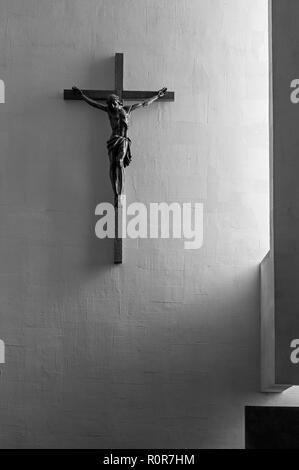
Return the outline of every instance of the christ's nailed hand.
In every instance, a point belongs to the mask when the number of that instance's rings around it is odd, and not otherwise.
[[[167,90],[167,88],[165,87],[163,88],[162,89],[158,91],[158,94],[159,98],[163,97],[165,94]]]
[[[78,87],[74,86],[73,85],[72,89],[74,93],[74,94],[78,96],[78,95],[82,95],[82,92]]]

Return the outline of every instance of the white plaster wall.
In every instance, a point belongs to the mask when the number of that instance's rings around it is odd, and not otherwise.
[[[0,77],[6,83],[6,103],[0,106],[1,171],[0,186],[0,337],[6,341],[6,362],[0,378],[0,447],[159,447],[240,448],[244,445],[243,405],[264,404],[299,404],[295,391],[279,397],[259,395],[259,263],[268,250],[267,0],[259,0],[2,0],[0,8]],[[104,116],[81,103],[63,102],[62,90],[76,84],[83,87],[108,89],[114,84],[114,52],[125,52],[125,87],[129,89],[157,89],[165,85],[176,92],[176,103],[163,103],[135,113],[132,130],[134,160],[127,173],[127,201],[195,201],[204,203],[204,246],[199,252],[184,251],[182,241],[148,240],[127,242],[127,262],[118,268],[112,265],[112,242],[94,239],[95,204],[111,200],[105,142],[110,130]]]

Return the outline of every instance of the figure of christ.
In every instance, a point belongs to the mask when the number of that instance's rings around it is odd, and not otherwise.
[[[148,106],[165,95],[167,88],[163,88],[150,98],[142,102],[136,104],[125,106],[116,94],[112,94],[107,98],[106,105],[101,103],[97,100],[92,99],[86,95],[83,91],[76,87],[72,87],[74,92],[81,95],[82,99],[89,105],[107,113],[109,118],[110,123],[112,130],[111,136],[107,143],[107,147],[110,161],[110,178],[114,194],[115,201],[115,205],[117,205],[118,196],[120,196],[124,193],[125,173],[124,169],[130,164],[132,158],[131,153],[131,141],[127,135],[131,112],[139,108]]]

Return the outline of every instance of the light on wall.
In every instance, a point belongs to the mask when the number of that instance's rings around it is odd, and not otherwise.
[[[4,364],[5,362],[5,344],[3,340],[0,340],[0,364]]]
[[[5,103],[5,86],[4,81],[0,79],[0,103]]]

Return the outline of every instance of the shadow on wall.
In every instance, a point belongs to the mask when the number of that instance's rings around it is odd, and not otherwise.
[[[72,322],[64,333],[64,354],[68,359],[64,366],[64,379],[70,384],[64,391],[63,398],[67,404],[67,412],[46,405],[47,425],[53,435],[46,437],[47,445],[59,447],[59,443],[55,436],[62,436],[61,445],[75,447],[80,441],[80,447],[139,448],[157,448],[162,442],[170,448],[220,448],[243,447],[244,439],[243,407],[248,396],[252,397],[259,388],[258,283],[258,267],[253,266],[248,269],[237,269],[234,277],[228,280],[224,272],[214,281],[199,309],[198,304],[160,304],[140,305],[139,311],[129,313],[131,321],[129,326],[124,322],[80,323],[80,329]],[[239,287],[224,297],[222,289],[231,284]],[[49,375],[46,380],[49,386],[58,381]],[[76,432],[83,427],[89,430],[84,436]],[[87,339],[91,345],[97,345],[95,350],[89,350]]]
[[[114,264],[114,254],[113,250],[114,244],[114,240],[100,240],[95,237],[95,226],[96,222],[95,209],[99,202],[109,202],[113,203],[113,195],[109,175],[109,159],[106,145],[111,133],[108,117],[105,112],[94,110],[86,105],[89,109],[86,110],[91,113],[90,120],[90,160],[89,164],[90,172],[90,221],[89,225],[91,236],[89,240],[88,269],[98,270],[101,267]],[[114,89],[114,55],[91,65],[90,70],[90,83],[98,82],[94,89]],[[108,82],[111,86],[106,87],[102,79],[103,75],[108,78]]]
[[[95,215],[95,209],[98,203],[103,202],[113,202],[113,195],[110,183],[109,174],[109,159],[106,147],[106,143],[110,135],[110,128],[108,118],[106,114],[89,106],[82,101],[68,101],[64,103],[69,109],[72,114],[77,113],[81,117],[83,122],[88,128],[88,151],[86,155],[82,155],[82,159],[88,160],[88,166],[89,172],[79,177],[88,179],[84,184],[88,187],[89,198],[88,199],[88,219],[86,227],[88,231],[87,235],[88,243],[86,261],[86,269],[98,271],[113,264],[113,240],[100,240],[95,237],[95,226],[97,219]],[[87,83],[82,83],[78,84],[79,87],[87,89],[109,89],[113,90],[114,84],[114,57],[108,57],[97,62],[90,66],[89,79]],[[68,131],[74,140],[80,140],[77,131],[71,128]],[[78,188],[78,193],[80,198],[80,188]],[[87,219],[83,219],[85,224]],[[109,82],[111,86],[107,86]]]

